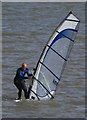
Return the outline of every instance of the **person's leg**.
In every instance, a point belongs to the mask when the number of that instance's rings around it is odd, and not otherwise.
[[[22,89],[20,88],[18,92],[18,99],[21,99]]]
[[[28,97],[27,89],[26,85],[24,81],[22,81],[21,84],[22,88],[24,92],[25,99],[29,98]]]
[[[21,99],[21,95],[22,91],[21,83],[17,82],[14,82],[15,85],[19,91],[18,92],[18,98],[16,99]]]
[[[29,100],[30,93],[32,86],[30,84],[28,91],[28,98]]]
[[[29,83],[28,94],[28,99],[29,99],[31,88],[32,90],[33,80],[34,79],[30,80],[29,79]]]

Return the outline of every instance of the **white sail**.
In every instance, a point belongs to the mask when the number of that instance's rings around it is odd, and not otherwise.
[[[72,12],[70,12],[66,17],[56,29],[50,38],[43,51],[39,60],[37,64],[35,74],[34,72],[34,77],[35,77],[33,81],[33,85],[30,94],[30,99],[38,100],[49,99],[54,98],[55,93],[62,74],[65,66],[65,64],[69,56],[70,52],[71,49],[74,42],[75,37],[78,31],[79,19],[72,14]]]

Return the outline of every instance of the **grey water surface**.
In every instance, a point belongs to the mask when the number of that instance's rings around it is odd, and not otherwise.
[[[2,114],[3,118],[84,118],[85,116],[85,3],[66,3],[68,2],[63,3],[59,2],[46,3],[35,3],[31,2],[31,3],[27,2],[27,3],[16,2],[12,3],[8,2],[6,3],[2,3],[2,33],[3,31],[2,38]],[[69,58],[64,72],[62,78],[60,82],[54,99],[49,101],[25,101],[24,99],[24,95],[22,95],[23,101],[17,103],[13,101],[17,96],[17,90],[13,83],[13,81],[16,71],[17,68],[20,67],[21,63],[26,62],[31,72],[34,67],[35,67],[37,62],[44,47],[49,38],[57,26],[64,18],[69,12],[69,11],[73,11],[73,12],[80,20],[81,21],[78,34],[77,35],[74,45]],[[28,81],[26,81],[26,82],[28,86]]]

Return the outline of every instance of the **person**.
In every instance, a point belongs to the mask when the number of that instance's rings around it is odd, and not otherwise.
[[[18,100],[21,99],[22,89],[24,92],[25,99],[28,99],[28,95],[29,97],[28,93],[29,94],[27,90],[26,84],[25,83],[25,79],[31,78],[29,79],[31,80],[32,75],[29,71],[27,67],[27,64],[25,63],[23,63],[21,67],[17,69],[16,76],[15,74],[14,80],[14,84],[17,88],[19,90],[18,93],[18,99],[17,97]],[[27,74],[27,78],[26,76]]]

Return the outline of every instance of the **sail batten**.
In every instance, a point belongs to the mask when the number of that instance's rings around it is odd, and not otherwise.
[[[76,22],[81,22],[78,20],[74,20],[70,19],[66,19],[64,20]]]
[[[58,78],[56,74],[51,71],[46,65],[41,62],[40,63],[48,70],[59,80],[61,79],[59,78]]]
[[[54,51],[55,53],[66,61],[68,60],[65,58],[60,54],[51,47],[52,46],[47,45],[50,49]]]
[[[56,92],[58,85],[58,84],[60,80],[65,67],[65,65],[69,56],[71,49],[75,39],[76,35],[78,31],[79,22],[80,22],[78,18],[71,12],[70,12],[60,24],[55,30],[51,36],[44,49],[36,66],[36,71],[34,73],[34,78],[32,88],[30,94],[30,99],[38,100],[49,99],[54,98],[54,96]]]

